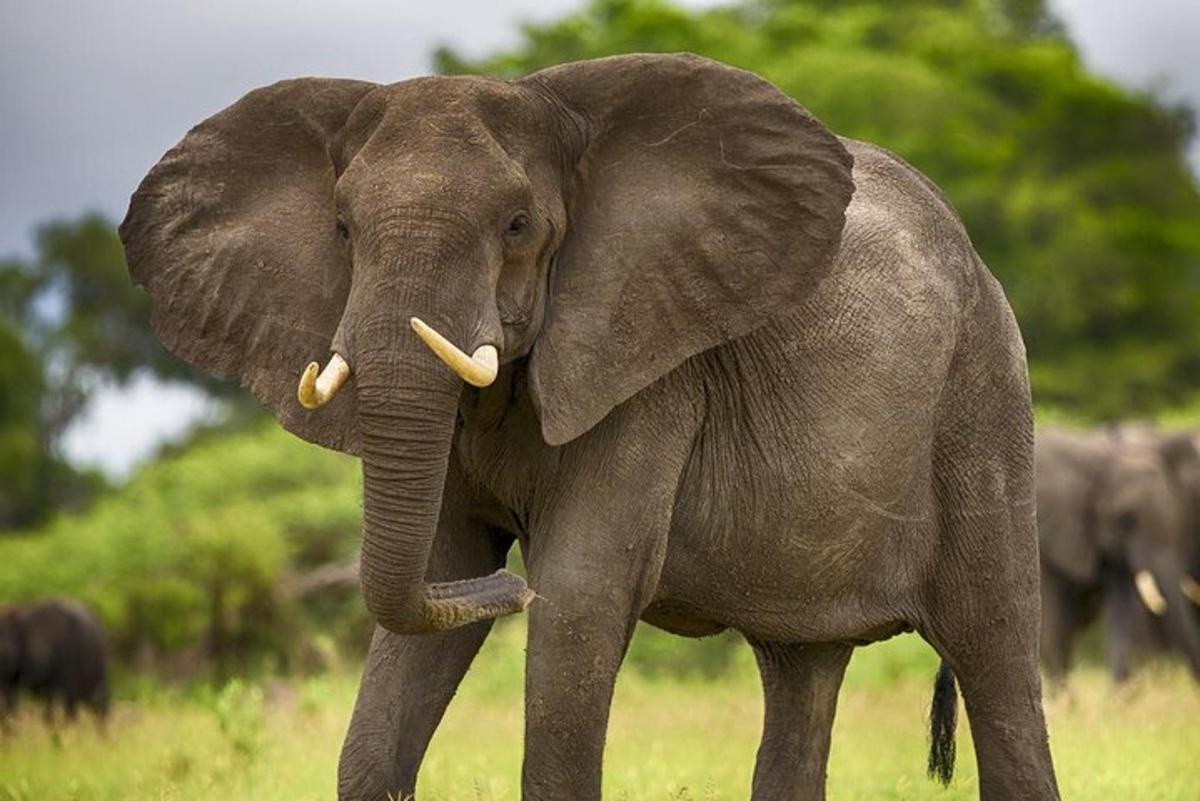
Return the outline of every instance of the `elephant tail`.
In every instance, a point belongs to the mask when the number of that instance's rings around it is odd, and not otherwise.
[[[952,780],[956,753],[955,732],[957,721],[957,704],[958,696],[955,677],[949,666],[943,660],[936,675],[930,713],[930,749],[928,759],[928,775],[945,786]]]

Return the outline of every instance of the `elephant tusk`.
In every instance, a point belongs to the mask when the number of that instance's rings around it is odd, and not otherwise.
[[[298,401],[305,408],[311,410],[319,408],[328,402],[343,387],[350,375],[350,366],[339,354],[334,353],[325,369],[318,375],[319,365],[316,361],[308,364],[300,380],[297,392]]]
[[[498,351],[493,345],[482,345],[469,357],[436,331],[418,318],[412,317],[410,321],[412,328],[428,347],[461,378],[469,384],[476,387],[486,387],[493,383],[498,373]]]
[[[1193,603],[1200,606],[1200,582],[1191,576],[1185,574],[1180,580],[1180,587],[1185,596]]]
[[[1139,570],[1134,578],[1139,597],[1145,606],[1156,616],[1163,616],[1167,608],[1167,602],[1162,594],[1152,573],[1148,570]]]

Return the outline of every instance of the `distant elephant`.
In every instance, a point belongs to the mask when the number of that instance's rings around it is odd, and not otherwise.
[[[0,608],[0,719],[14,710],[21,690],[28,692],[44,702],[47,717],[51,717],[56,704],[61,704],[69,720],[73,719],[81,705],[88,707],[99,717],[106,716],[109,704],[108,653],[103,628],[96,618],[80,604],[67,600],[51,600],[29,604]]]
[[[299,79],[259,89],[194,128],[141,182],[120,230],[133,278],[151,293],[155,330],[170,349],[203,368],[240,377],[289,430],[315,443],[363,456],[362,594],[378,623],[339,768],[342,799],[411,795],[428,742],[495,617],[529,609],[523,799],[599,799],[606,726],[615,677],[638,618],[687,637],[738,629],[758,653],[767,714],[753,782],[753,798],[822,798],[835,699],[853,647],[916,629],[945,659],[935,696],[933,769],[949,780],[956,673],[975,737],[983,798],[1057,798],[1043,718],[1037,661],[1038,587],[1031,416],[1023,344],[1002,290],[973,250],[955,212],[927,179],[883,149],[834,136],[801,107],[755,75],[690,55],[632,55],[561,65],[513,82],[477,77],[426,77],[385,86],[347,80]],[[530,582],[501,569],[514,539],[524,554]]]
[[[1042,569],[1042,656],[1049,675],[1060,680],[1069,669],[1072,646],[1080,631],[1104,612],[1109,646],[1110,670],[1117,681],[1128,679],[1134,643],[1149,644],[1156,630],[1186,658],[1194,675],[1200,679],[1200,624],[1190,594],[1195,595],[1193,574],[1200,536],[1200,451],[1190,435],[1164,436],[1148,431],[1125,432],[1113,431],[1076,432],[1048,429],[1037,433],[1037,490]],[[1163,626],[1148,618],[1148,613],[1162,618]]]

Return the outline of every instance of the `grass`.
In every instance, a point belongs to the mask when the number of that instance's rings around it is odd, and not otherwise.
[[[355,693],[356,676],[345,674],[261,685],[235,681],[219,691],[128,686],[104,733],[90,724],[51,730],[28,707],[0,743],[0,800],[241,799],[301,801],[333,798],[337,755]],[[653,635],[639,635],[632,665],[619,682],[609,733],[605,775],[605,798],[690,800],[747,798],[761,718],[760,696],[751,658],[742,648],[721,680],[637,671],[637,652],[655,647]],[[1195,800],[1200,786],[1200,694],[1181,667],[1164,664],[1142,674],[1128,686],[1116,690],[1096,668],[1077,672],[1068,691],[1047,700],[1052,742],[1064,797],[1086,799]],[[856,652],[841,697],[830,763],[829,790],[831,799],[975,799],[976,775],[967,726],[960,728],[958,772],[946,790],[924,778],[926,714],[936,660],[920,641],[910,635]],[[422,799],[512,801],[519,798],[523,629],[519,622],[498,626],[434,739],[420,778]]]

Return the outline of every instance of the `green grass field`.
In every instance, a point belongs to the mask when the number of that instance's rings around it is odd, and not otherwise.
[[[328,677],[260,685],[235,682],[218,691],[201,688],[170,690],[126,683],[105,733],[88,724],[53,731],[27,706],[0,743],[0,800],[241,799],[292,801],[332,798],[338,751],[353,699],[357,679],[348,669]],[[633,668],[623,673],[614,704],[605,769],[605,797],[612,799],[741,799],[747,797],[761,718],[759,689],[749,651],[742,647],[721,679],[651,675]],[[1098,669],[1075,673],[1068,691],[1047,700],[1053,748],[1064,798],[1193,801],[1200,797],[1200,694],[1181,668],[1168,664],[1144,672],[1130,685],[1116,690]],[[926,645],[910,635],[857,652],[843,688],[831,756],[829,787],[831,799],[975,799],[976,775],[967,726],[960,725],[958,774],[948,790],[924,778],[926,716],[935,661]],[[422,799],[514,801],[519,798],[523,629],[519,621],[498,626],[439,730],[422,770]],[[654,647],[654,635],[640,635],[634,650]]]

